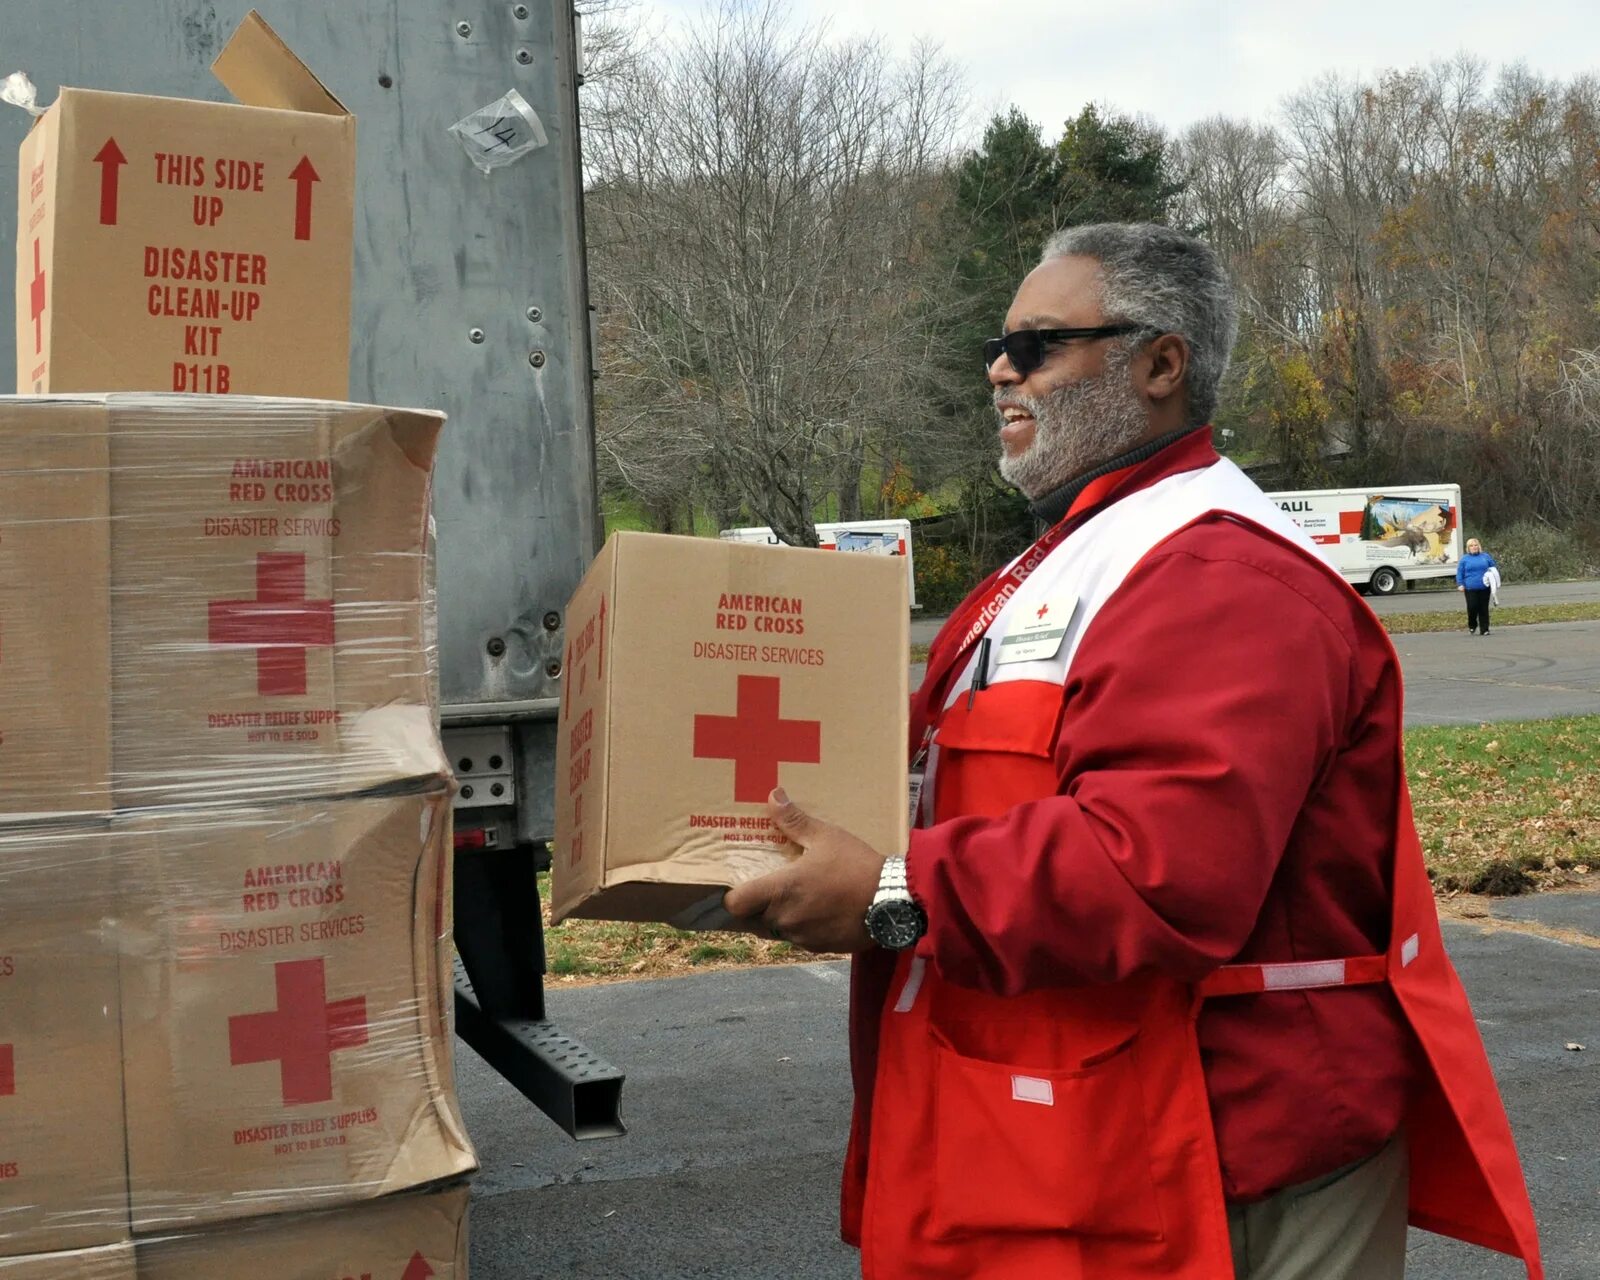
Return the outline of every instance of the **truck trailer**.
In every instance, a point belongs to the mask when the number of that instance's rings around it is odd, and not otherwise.
[[[437,560],[437,640],[443,737],[456,775],[454,904],[456,1033],[575,1138],[618,1135],[622,1073],[565,1035],[544,1017],[544,937],[535,877],[554,830],[555,721],[562,685],[566,603],[603,540],[595,478],[591,380],[594,375],[584,236],[578,93],[584,75],[581,21],[569,0],[467,0],[448,9],[409,0],[179,0],[110,6],[87,0],[6,0],[6,71],[25,70],[48,106],[62,86],[189,99],[227,100],[210,64],[254,7],[357,118],[350,400],[441,409],[449,415],[434,477]],[[538,120],[544,143],[487,173],[474,165],[451,126],[503,100],[514,90]],[[23,110],[0,106],[0,150],[13,157],[31,124]],[[0,242],[15,243],[18,200],[14,185],[0,201]],[[0,346],[14,348],[14,311],[0,307]]]
[[[1463,549],[1460,486],[1446,484],[1377,488],[1312,490],[1272,493],[1267,495],[1307,534],[1340,573],[1358,589],[1383,597],[1413,586],[1418,580],[1454,576]]]

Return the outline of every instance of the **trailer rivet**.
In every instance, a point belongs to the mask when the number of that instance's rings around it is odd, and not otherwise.
[[[526,20],[529,16],[529,9],[527,5],[523,4],[516,4],[513,8],[514,17],[520,20]]]
[[[546,360],[545,353],[541,350],[533,350],[529,356],[529,364],[536,369],[544,367]]]
[[[470,342],[474,344],[482,344],[485,340],[485,332],[480,328],[475,327],[469,330],[468,337]]]
[[[548,611],[543,618],[543,624],[545,629],[552,632],[558,629],[561,624],[561,618],[559,613],[555,611]]]
[[[506,644],[503,638],[497,637],[493,637],[487,643],[487,651],[491,657],[497,658],[503,656],[506,651]]]
[[[455,29],[458,35],[463,38],[469,37],[473,29],[471,23],[466,21],[461,21],[456,24]]]
[[[562,672],[562,663],[558,660],[552,660],[546,663],[546,672],[549,677],[553,679],[559,677]]]
[[[518,48],[516,55],[516,60],[519,64],[526,65],[530,64],[533,60],[533,56],[530,50],[523,48]]]
[[[530,322],[537,323],[541,321],[542,317],[542,312],[540,308],[536,306],[532,306],[527,309],[526,314],[527,318]]]

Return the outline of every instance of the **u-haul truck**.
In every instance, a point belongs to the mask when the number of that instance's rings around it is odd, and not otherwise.
[[[1453,577],[1462,552],[1460,489],[1458,485],[1420,485],[1391,488],[1337,489],[1271,493],[1267,495],[1314,541],[1337,570],[1354,585],[1375,595],[1390,595],[1422,578]]]
[[[904,519],[868,519],[851,522],[820,523],[816,525],[820,549],[904,557],[910,590],[911,609],[920,608],[916,596],[910,520]],[[760,543],[777,546],[784,545],[769,527],[742,527],[720,531],[719,537],[724,540]]]

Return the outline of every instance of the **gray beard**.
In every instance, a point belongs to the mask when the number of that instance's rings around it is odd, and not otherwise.
[[[1041,397],[1030,397],[1009,389],[998,390],[994,398],[1025,407],[1035,418],[1035,436],[1025,451],[1018,455],[1001,454],[999,474],[1031,501],[1040,499],[1087,471],[1134,448],[1149,433],[1148,413],[1127,378],[1132,353],[1120,348],[1108,352],[1103,374],[1059,387]]]

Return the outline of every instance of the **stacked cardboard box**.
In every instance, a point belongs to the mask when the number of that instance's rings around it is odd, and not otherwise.
[[[434,415],[317,402],[118,395],[0,400],[0,916],[0,1256],[52,1253],[361,1201],[459,1176],[474,1167],[451,1078],[448,978],[449,780],[437,735],[425,588],[428,480],[440,420]]]
[[[234,393],[344,393],[354,123],[252,14],[218,68],[249,108],[66,92],[23,144],[18,287],[20,385],[78,394],[0,398],[0,1280],[117,1277],[464,1276],[465,1190],[432,1190],[474,1169],[451,1078],[449,985],[450,777],[437,734],[427,569],[430,481],[441,416],[328,401],[172,394],[173,343],[199,343]],[[202,309],[246,293],[245,310],[198,327],[155,303],[180,294]],[[295,231],[308,183],[317,183],[310,244]],[[292,150],[319,176],[277,174]]]

